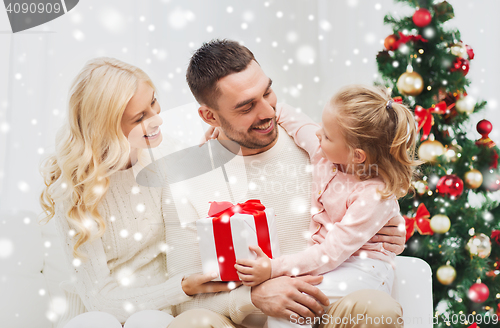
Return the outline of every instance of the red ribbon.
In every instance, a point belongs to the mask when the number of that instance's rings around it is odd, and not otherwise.
[[[402,104],[403,102],[403,101],[402,97],[398,96],[398,97],[393,98],[393,101],[396,103]]]
[[[419,206],[415,217],[411,218],[404,216],[406,229],[406,242],[414,233],[416,227],[418,231],[421,235],[433,235],[433,232],[430,226],[430,214],[427,209],[422,202]]]
[[[399,38],[394,44],[394,49],[398,49],[401,44],[404,44],[410,41],[416,41],[429,42],[420,35],[415,35],[417,36],[411,35],[405,35],[401,32],[398,32],[399,36]]]
[[[236,259],[233,246],[233,238],[231,232],[230,217],[237,213],[244,214],[249,214],[253,216],[255,222],[258,245],[269,258],[272,258],[272,252],[268,224],[266,215],[264,211],[266,207],[258,200],[248,200],[247,202],[234,205],[228,202],[212,202],[208,214],[212,219],[216,251],[219,264],[220,275],[221,281],[240,281],[234,266]]]
[[[500,230],[493,230],[491,235],[491,239],[493,239],[500,247]]]
[[[477,323],[473,323],[472,325],[467,328],[477,328]]]
[[[433,113],[440,114],[445,114],[448,108],[444,100],[438,103],[427,109],[424,108],[418,105],[415,108],[415,116],[418,123],[418,128],[419,132],[422,128],[423,133],[420,141],[427,139],[431,131],[432,126],[434,123]]]

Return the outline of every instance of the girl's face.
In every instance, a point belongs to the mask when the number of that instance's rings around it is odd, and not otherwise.
[[[132,149],[145,148],[153,148],[158,146],[162,140],[162,136],[160,126],[163,122],[159,115],[161,108],[157,101],[153,88],[144,81],[140,81],[139,85],[135,94],[129,101],[122,117],[121,124],[122,130],[125,136],[128,140]]]
[[[335,164],[347,165],[349,162],[350,152],[344,137],[341,133],[340,130],[336,115],[337,108],[328,103],[324,109],[322,115],[322,128],[317,131],[316,134],[319,140],[322,153],[322,156],[329,161]]]

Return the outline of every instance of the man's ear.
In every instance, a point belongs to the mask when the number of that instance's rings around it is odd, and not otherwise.
[[[365,151],[361,149],[358,148],[354,150],[354,161],[356,164],[360,164],[365,162],[367,156],[366,155]]]
[[[207,106],[203,105],[201,105],[198,110],[198,113],[202,120],[208,124],[214,127],[219,127],[220,125],[219,121],[215,115],[213,109]]]

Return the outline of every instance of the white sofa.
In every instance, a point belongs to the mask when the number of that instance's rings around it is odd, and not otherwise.
[[[36,214],[28,212],[0,213],[0,327],[5,328],[54,328],[58,319],[65,309],[64,295],[58,284],[63,280],[69,279],[69,269],[64,259],[64,255],[55,231],[54,223],[50,222],[46,225],[39,225]],[[421,259],[398,256],[397,260],[398,268],[396,274],[398,281],[397,285],[399,296],[399,301],[404,309],[405,328],[432,328],[432,273],[428,264]]]

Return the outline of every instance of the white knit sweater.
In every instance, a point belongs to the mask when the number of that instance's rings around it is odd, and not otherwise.
[[[273,208],[276,214],[276,221],[281,255],[297,253],[307,248],[308,230],[311,206],[311,169],[307,153],[296,145],[289,135],[280,126],[278,142],[266,152],[251,156],[236,156],[224,166],[230,183],[226,183],[221,167],[189,180],[169,185],[171,190],[165,189],[163,198],[166,203],[175,204],[180,218],[164,214],[167,224],[167,242],[169,249],[167,255],[168,268],[171,274],[202,272],[202,268],[198,245],[195,220],[206,217],[209,209],[209,201],[224,201],[243,202],[249,199],[258,199],[267,207]],[[185,302],[174,307],[174,315],[195,308],[207,308],[231,318],[236,323],[240,323],[248,314],[258,312],[257,308],[251,302],[250,287],[241,286],[230,292],[197,295]],[[217,141],[210,141],[211,147],[217,147]],[[169,200],[170,196],[169,191],[173,196],[173,202]],[[230,187],[233,198],[229,194]]]
[[[66,290],[68,310],[57,326],[62,327],[69,319],[85,311],[103,311],[111,313],[123,324],[132,313],[145,309],[155,309],[171,313],[171,306],[190,299],[181,288],[182,273],[175,276],[167,274],[165,254],[165,222],[162,217],[161,200],[161,189],[137,186],[132,169],[116,172],[111,176],[109,188],[98,209],[106,223],[105,234],[100,238],[85,243],[78,249],[88,256],[88,260],[74,261],[72,254],[75,239],[71,237],[72,229],[66,218],[66,210],[62,204],[56,204],[56,224],[64,245],[67,258],[73,265],[72,281],[65,282],[61,285]]]

